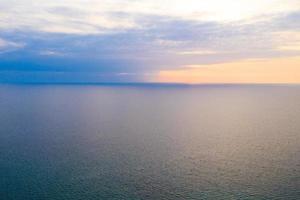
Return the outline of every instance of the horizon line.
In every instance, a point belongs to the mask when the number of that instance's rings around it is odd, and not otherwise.
[[[260,86],[300,86],[300,83],[180,83],[172,82],[168,83],[160,82],[43,82],[45,81],[39,82],[27,82],[19,81],[21,82],[15,81],[5,81],[1,82],[0,80],[0,85],[89,85],[110,86],[231,86],[238,85],[249,86],[253,85]]]

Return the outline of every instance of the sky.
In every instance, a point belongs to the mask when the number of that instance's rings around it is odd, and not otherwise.
[[[58,83],[111,83],[144,82],[179,83],[300,83],[300,0],[138,0],[0,0],[0,82],[35,82]]]

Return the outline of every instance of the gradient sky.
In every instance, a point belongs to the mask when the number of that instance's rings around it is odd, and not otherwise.
[[[203,83],[300,83],[300,0],[138,0],[0,0],[0,82],[150,82]]]

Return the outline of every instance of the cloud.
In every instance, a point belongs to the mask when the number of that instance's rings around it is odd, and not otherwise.
[[[24,47],[26,45],[23,43],[18,43],[2,39],[1,37],[0,40],[0,54],[3,53],[4,53],[16,50]]]
[[[38,0],[2,0],[0,10],[0,28],[5,29],[14,29],[18,30],[23,28],[31,30],[55,33],[78,34],[101,34],[139,28],[144,28],[143,24],[139,24],[140,16],[159,16],[168,17],[199,22],[210,21],[221,23],[226,22],[240,21],[247,22],[264,15],[262,19],[266,19],[270,16],[280,13],[288,13],[299,10],[300,4],[298,0],[243,0],[239,1],[233,0],[212,0],[208,1],[204,0],[172,0],[171,3],[167,0],[142,0],[138,1],[132,0],[103,0],[100,2],[96,0],[54,0],[50,1]]]
[[[299,36],[300,4],[299,0],[244,0],[238,1],[228,0],[224,1],[216,0],[207,1],[197,0],[175,0],[171,1],[153,0],[102,0],[101,2],[94,0],[59,0],[47,1],[37,0],[2,0],[0,10],[0,39],[0,63],[0,70],[12,79],[16,76],[25,77],[29,80],[36,76],[42,77],[34,80],[53,79],[66,80],[70,81],[73,75],[74,80],[123,81],[133,81],[147,80],[152,76],[160,71],[181,69],[185,66],[212,65],[252,59],[270,59],[278,57],[288,57],[300,55],[299,50]]]
[[[45,56],[64,56],[67,55],[61,52],[50,50],[43,50],[39,52],[40,55]]]

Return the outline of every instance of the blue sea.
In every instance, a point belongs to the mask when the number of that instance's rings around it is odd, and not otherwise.
[[[7,200],[107,200],[188,200],[197,199],[201,200],[236,199],[258,200],[262,199],[295,200],[300,199],[300,85],[294,85],[159,85],[144,84],[110,85],[17,85],[1,84],[0,89],[0,200]]]

